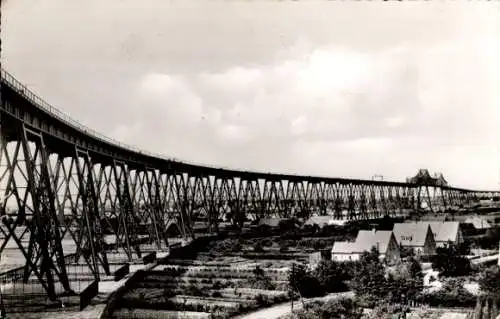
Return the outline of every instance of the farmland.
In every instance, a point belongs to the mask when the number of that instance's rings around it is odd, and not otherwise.
[[[157,266],[154,270],[140,273],[134,282],[121,297],[113,314],[113,318],[150,318],[154,317],[171,318],[228,318],[235,315],[289,300],[287,279],[288,273],[287,261],[254,261],[239,257],[233,257],[215,258],[201,255],[195,259],[187,258],[180,258],[170,259],[161,265]]]

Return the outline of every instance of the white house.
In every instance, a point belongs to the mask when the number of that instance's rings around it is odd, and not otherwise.
[[[318,225],[320,228],[326,225],[330,225],[343,226],[346,222],[347,221],[343,220],[334,219],[334,217],[329,215],[324,215],[326,216],[313,216],[308,219],[304,224],[305,225]]]
[[[384,260],[388,263],[392,263],[400,259],[400,252],[399,247],[392,231],[377,231],[374,229],[370,231],[362,230],[358,232],[358,236],[354,242],[335,242],[332,248],[332,260],[337,261],[357,261],[365,251],[370,251],[373,247],[377,248],[380,254],[380,258]]]
[[[492,227],[489,221],[486,219],[482,217],[478,216],[472,216],[474,217],[470,217],[465,220],[464,223],[471,224],[473,225],[476,230],[486,230],[492,228]]]
[[[456,221],[421,221],[417,223],[421,223],[430,226],[434,236],[434,239],[436,243],[436,247],[444,247],[450,242],[454,244],[460,244],[464,242],[463,234],[461,230],[460,223]]]
[[[412,249],[415,255],[431,255],[435,254],[436,244],[433,233],[430,226],[428,224],[418,223],[396,223],[393,228],[393,232],[397,242],[400,247]]]

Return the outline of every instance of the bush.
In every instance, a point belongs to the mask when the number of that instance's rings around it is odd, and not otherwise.
[[[459,250],[454,245],[450,245],[447,247],[441,247],[436,249],[436,255],[432,257],[432,268],[439,271],[441,276],[449,277],[454,276],[452,277],[467,276],[472,272],[472,268],[469,260],[465,257],[460,256]]]
[[[313,276],[316,277],[319,282],[323,287],[326,292],[338,292],[347,290],[347,286],[344,282],[349,279],[349,275],[347,274],[345,269],[340,264],[333,261],[321,261],[317,267],[313,272]]]
[[[476,304],[476,296],[473,295],[465,289],[464,290],[462,281],[458,280],[449,280],[443,285],[442,289],[435,292],[422,294],[416,299],[432,307],[474,307]]]
[[[259,295],[256,295],[255,300],[258,306],[260,307],[264,307],[270,304],[270,303],[267,296],[261,294],[257,294]]]
[[[315,276],[302,265],[298,264],[300,265],[295,265],[289,273],[288,281],[290,287],[292,291],[299,292],[302,297],[314,297],[323,296],[325,293],[324,287]]]
[[[276,288],[273,283],[271,279],[269,277],[265,275],[264,271],[258,266],[254,269],[253,274],[254,276],[249,279],[247,283],[250,288],[257,289],[273,290]]]
[[[264,250],[261,243],[259,242],[258,241],[255,245],[253,250],[255,251],[253,252],[263,252]]]
[[[344,299],[332,300],[325,302],[318,302],[320,301],[313,302],[307,305],[305,309],[300,310],[293,314],[287,316],[286,318],[298,319],[319,318],[333,318],[354,319],[358,319],[362,318],[363,310],[356,302],[351,299],[342,298]]]
[[[487,269],[480,275],[479,282],[480,289],[486,294],[492,296],[500,296],[500,271],[498,266],[494,266]]]

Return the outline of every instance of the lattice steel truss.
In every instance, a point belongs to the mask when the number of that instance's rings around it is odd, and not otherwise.
[[[171,228],[177,229],[182,237],[193,238],[200,232],[218,232],[222,223],[230,223],[237,229],[241,229],[246,221],[272,217],[296,217],[307,218],[313,214],[332,214],[335,218],[366,219],[398,214],[404,211],[425,209],[441,211],[470,204],[479,198],[498,196],[498,192],[477,192],[423,182],[402,183],[366,180],[355,180],[241,172],[192,165],[159,158],[111,143],[62,117],[3,72],[0,115],[0,255],[12,241],[23,254],[24,281],[35,276],[51,299],[56,299],[59,290],[70,293],[72,289],[66,272],[69,254],[74,254],[74,260],[86,263],[97,281],[102,273],[110,275],[108,256],[110,251],[122,251],[129,260],[141,257],[143,245],[153,245],[157,251],[168,248]]]

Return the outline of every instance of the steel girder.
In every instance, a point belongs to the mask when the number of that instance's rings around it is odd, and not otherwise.
[[[476,192],[446,187],[401,183],[293,176],[262,173],[242,172],[185,165],[142,155],[95,139],[86,133],[70,127],[57,117],[38,107],[21,93],[10,93],[8,98],[2,100],[0,116],[0,213],[2,220],[0,227],[0,254],[13,242],[22,254],[23,279],[37,277],[50,298],[56,298],[56,284],[70,293],[71,289],[67,273],[68,255],[74,252],[74,261],[84,260],[98,281],[101,271],[109,275],[108,254],[110,250],[123,251],[130,260],[142,255],[142,244],[152,244],[157,251],[169,245],[169,230],[174,224],[183,238],[194,238],[198,232],[217,232],[221,223],[226,221],[241,229],[247,219],[300,217],[306,219],[314,214],[323,215],[330,214],[336,218],[365,219],[398,215],[401,211],[422,209],[423,202],[429,210],[441,210],[468,205],[481,198],[499,197],[499,192]]]

